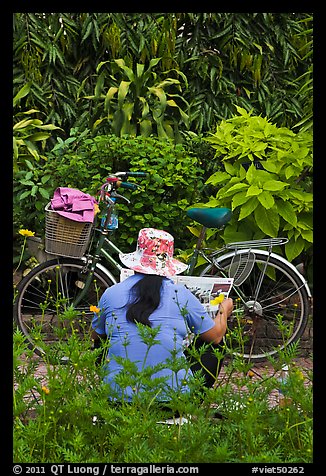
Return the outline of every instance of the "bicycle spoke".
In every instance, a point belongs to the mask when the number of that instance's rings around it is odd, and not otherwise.
[[[97,303],[99,294],[101,295],[107,287],[113,284],[103,275],[95,272],[93,281],[84,297],[75,309],[69,310],[77,294],[84,279],[83,271],[85,265],[81,262],[72,260],[65,262],[50,261],[50,264],[45,264],[27,276],[19,291],[15,305],[19,327],[26,336],[36,352],[42,354],[42,348],[39,344],[35,347],[34,339],[37,338],[46,344],[60,340],[66,340],[71,334],[73,328],[75,334],[83,335],[88,331],[93,315],[89,306]]]

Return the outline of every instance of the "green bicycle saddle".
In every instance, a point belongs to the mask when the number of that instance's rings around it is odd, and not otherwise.
[[[223,227],[226,223],[230,221],[232,214],[231,210],[228,208],[191,208],[186,211],[188,217],[192,218],[192,219],[208,228],[219,228]]]

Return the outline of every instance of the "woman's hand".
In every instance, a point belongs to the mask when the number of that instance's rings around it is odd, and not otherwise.
[[[207,342],[211,342],[214,344],[219,344],[225,334],[227,327],[227,319],[231,314],[233,310],[233,301],[231,298],[227,298],[221,303],[217,312],[214,319],[215,326],[211,329],[201,334],[200,335],[201,339]]]

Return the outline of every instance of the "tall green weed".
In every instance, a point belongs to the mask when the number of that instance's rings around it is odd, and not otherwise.
[[[36,462],[78,463],[111,462],[126,463],[209,463],[226,462],[303,463],[312,461],[312,377],[309,371],[302,372],[295,364],[295,350],[290,348],[281,352],[278,360],[271,360],[269,366],[273,371],[264,368],[257,373],[252,363],[245,362],[240,356],[226,359],[215,388],[203,388],[200,372],[190,379],[190,393],[183,393],[177,390],[170,394],[171,413],[161,409],[157,398],[164,382],[152,378],[155,369],[136,370],[132,362],[127,359],[122,360],[123,370],[118,382],[123,389],[130,385],[142,385],[144,391],[131,403],[123,402],[119,405],[115,405],[107,399],[115,394],[110,385],[103,385],[101,366],[104,362],[108,343],[94,349],[90,336],[87,332],[82,339],[75,334],[54,344],[43,346],[46,350],[43,359],[39,360],[28,347],[20,330],[14,333],[14,462]],[[281,386],[278,378],[281,367],[284,362],[290,365],[289,378],[286,389],[288,402],[285,406],[278,405],[277,390]],[[182,424],[176,420],[174,425],[161,424],[176,411],[188,421]],[[149,347],[153,344],[153,329],[142,328],[142,337]],[[182,363],[171,354],[171,364],[176,370]],[[36,371],[40,363],[47,370],[43,376]],[[226,352],[232,351],[226,341]],[[194,353],[200,360],[200,353]]]

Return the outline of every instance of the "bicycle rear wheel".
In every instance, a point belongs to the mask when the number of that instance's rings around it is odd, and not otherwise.
[[[254,255],[254,263],[248,277],[238,286],[234,285],[229,296],[233,298],[235,309],[228,321],[229,334],[236,340],[234,354],[242,355],[246,359],[257,362],[265,360],[269,356],[274,356],[281,350],[298,340],[302,335],[306,327],[310,308],[308,292],[302,281],[295,271],[276,255],[269,256],[260,251],[250,250]],[[232,277],[231,267],[234,254],[218,258],[218,264],[223,268],[224,276]],[[222,272],[213,265],[208,265],[200,275],[217,276],[223,276]],[[261,277],[262,277],[261,287],[256,297],[257,286]],[[266,273],[262,276],[262,269]]]
[[[88,273],[84,271],[85,262],[78,259],[60,258],[47,261],[34,268],[18,285],[14,306],[14,317],[20,330],[27,338],[29,347],[33,349],[38,355],[42,355],[47,347],[54,342],[66,340],[72,333],[81,336],[90,331],[90,324],[94,314],[90,309],[91,304],[96,306],[100,297],[106,288],[114,284],[113,280],[97,267],[92,282],[85,296],[75,308],[71,308],[75,298],[82,289]]]

